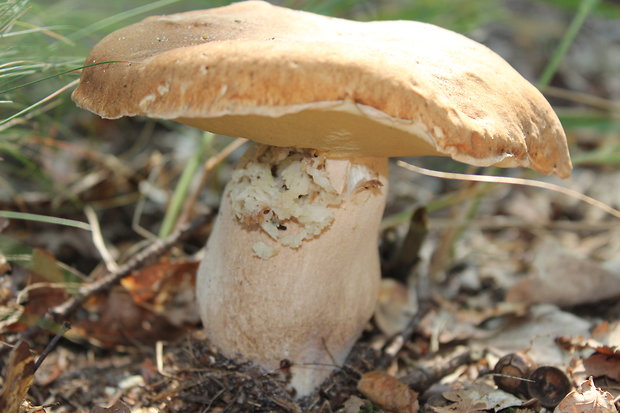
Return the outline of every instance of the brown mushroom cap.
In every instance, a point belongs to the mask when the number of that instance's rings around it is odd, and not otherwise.
[[[356,22],[277,7],[261,1],[248,1],[220,8],[149,18],[108,35],[93,49],[85,64],[108,61],[121,61],[84,68],[80,85],[72,95],[78,105],[106,118],[141,115],[179,121],[224,135],[244,137],[270,145],[316,148],[336,156],[396,156],[447,155],[457,160],[477,165],[526,166],[541,172],[569,176],[571,165],[565,135],[558,119],[544,97],[501,58],[489,49],[461,35],[432,25],[409,21]]]

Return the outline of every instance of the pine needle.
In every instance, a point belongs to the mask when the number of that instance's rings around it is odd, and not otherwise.
[[[493,183],[499,183],[532,187],[550,190],[578,200],[600,209],[613,216],[620,219],[620,211],[605,203],[574,190],[551,183],[528,179],[511,177],[468,174],[452,173],[437,171],[424,168],[407,163],[403,161],[397,161],[397,165],[408,170],[421,174],[434,177],[445,179]]]

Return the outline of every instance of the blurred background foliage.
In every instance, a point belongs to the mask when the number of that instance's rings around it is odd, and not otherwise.
[[[113,126],[76,108],[68,96],[79,76],[78,68],[92,46],[107,33],[153,14],[163,14],[224,5],[231,2],[220,0],[161,0],[150,2],[139,0],[110,0],[84,3],[77,0],[0,0],[0,158],[0,209],[38,210],[60,215],[64,209],[79,211],[85,201],[77,192],[76,186],[85,185],[85,174],[94,172],[78,162],[64,162],[68,152],[82,151],[81,157],[95,163],[119,164],[152,143],[148,137],[162,128],[190,137],[187,144],[162,139],[157,150],[166,155],[166,149],[181,150],[180,157],[187,156],[195,146],[196,132],[168,122],[122,119]],[[589,17],[599,23],[584,26],[564,57],[558,63],[558,71],[550,80],[551,87],[543,91],[555,106],[567,131],[576,163],[586,165],[610,165],[616,168],[620,163],[620,83],[620,23],[620,4],[616,1],[558,0],[283,0],[274,3],[324,14],[361,20],[410,19],[429,22],[460,32],[486,44],[504,57],[534,84],[538,81],[570,27],[570,23],[586,2],[595,5]],[[137,178],[126,176],[125,181],[142,180],[148,172],[147,164],[152,161],[146,154]],[[85,173],[79,177],[68,178],[64,167]],[[178,170],[163,181],[171,187],[180,174]],[[112,145],[120,140],[125,141],[121,149]],[[161,188],[164,199],[169,188]]]

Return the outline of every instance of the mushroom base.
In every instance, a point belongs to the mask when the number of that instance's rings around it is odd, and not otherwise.
[[[340,198],[340,203],[328,207],[333,216],[331,224],[314,237],[304,241],[296,248],[276,245],[276,254],[266,259],[257,257],[256,244],[273,245],[275,241],[258,225],[249,225],[238,220],[231,205],[231,183],[226,188],[218,217],[207,245],[197,280],[197,297],[204,326],[210,340],[228,357],[253,361],[270,371],[277,371],[284,359],[291,362],[291,386],[298,398],[309,395],[337,368],[342,364],[373,313],[377,301],[380,277],[380,267],[377,246],[377,234],[387,194],[387,159],[357,158],[353,159],[326,159],[324,166],[332,186]]]

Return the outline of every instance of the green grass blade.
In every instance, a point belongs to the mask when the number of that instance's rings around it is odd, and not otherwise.
[[[65,28],[65,26],[50,26],[46,27],[39,27],[17,31],[14,31],[7,33],[2,34],[2,38],[8,38],[27,34],[45,32],[45,31],[54,30]]]
[[[205,132],[198,148],[186,166],[176,187],[171,201],[164,218],[159,234],[162,239],[170,235],[175,225],[187,196],[191,182],[198,168],[204,160],[206,154],[212,142],[214,134]]]
[[[3,126],[11,121],[24,115],[42,105],[48,102],[57,96],[74,86],[78,84],[79,80],[76,79],[65,86],[61,88],[44,98],[20,111],[0,121],[0,126]]]
[[[90,231],[91,229],[90,225],[84,222],[61,218],[55,217],[36,214],[18,212],[10,211],[0,210],[0,216],[1,218],[33,221],[46,223],[51,224],[67,226],[85,230]]]
[[[111,26],[120,22],[141,14],[150,12],[154,10],[181,1],[179,0],[160,0],[128,10],[100,20],[99,21],[73,33],[67,37],[69,40],[74,41],[89,35],[107,27]]]
[[[120,61],[106,61],[104,62],[100,62],[78,67],[73,68],[60,72],[38,79],[22,84],[2,90],[1,89],[0,94],[4,94],[9,92],[15,90],[38,83],[47,80],[51,79],[80,70],[86,68],[103,64],[116,63]]]
[[[554,52],[551,59],[545,68],[538,82],[538,88],[542,90],[549,85],[554,75],[557,71],[567,52],[580,30],[586,18],[596,6],[599,0],[582,0],[576,14],[558,46],[557,47]]]
[[[29,0],[17,0],[15,1],[8,1],[0,5],[0,34],[4,33],[11,29],[16,20],[22,16],[25,12],[29,2]]]

